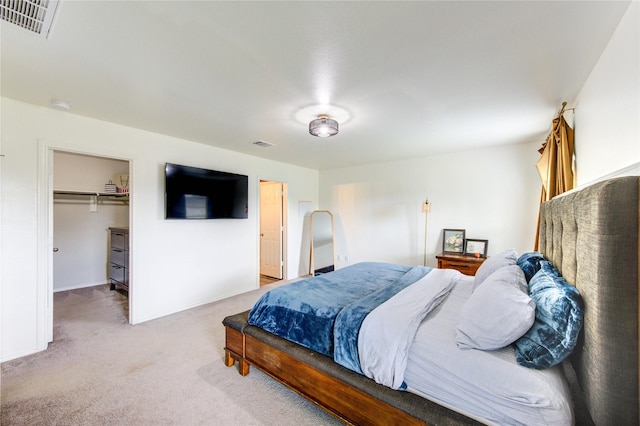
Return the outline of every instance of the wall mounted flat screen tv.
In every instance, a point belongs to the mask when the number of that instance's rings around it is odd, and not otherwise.
[[[165,164],[165,219],[244,219],[248,217],[248,176],[169,163]]]

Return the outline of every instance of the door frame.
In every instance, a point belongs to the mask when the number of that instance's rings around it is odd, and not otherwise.
[[[38,140],[38,195],[37,211],[38,231],[37,318],[37,345],[39,350],[45,350],[49,342],[53,342],[53,200],[54,151],[58,151],[97,157],[128,161],[129,165],[129,174],[133,177],[135,160],[109,151],[43,140]],[[132,188],[136,179],[131,179],[129,202],[130,245],[133,245],[134,203],[135,192]],[[131,325],[135,306],[135,286],[131,286],[128,294],[129,310],[128,321]],[[132,272],[135,268],[135,261],[132,253],[136,250],[131,250],[129,262]],[[130,282],[134,280],[134,274],[130,271]]]
[[[282,186],[281,200],[282,206],[282,234],[281,255],[283,264],[282,267],[282,280],[288,280],[288,259],[287,255],[288,251],[287,247],[288,233],[288,183],[283,181],[261,178],[258,181],[258,190],[257,188],[259,213],[257,230],[258,246],[258,253],[257,266],[258,274],[257,278],[259,287],[259,283],[261,271],[261,238],[260,236],[261,228],[260,224],[262,212],[261,207],[262,200],[260,186],[261,182],[273,182],[280,183]]]

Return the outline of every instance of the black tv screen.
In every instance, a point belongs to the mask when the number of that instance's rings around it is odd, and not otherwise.
[[[243,219],[248,217],[248,176],[219,171],[166,163],[165,168],[165,219]]]

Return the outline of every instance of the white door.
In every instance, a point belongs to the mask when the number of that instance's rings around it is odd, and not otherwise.
[[[283,279],[283,252],[282,248],[283,240],[283,184],[279,182],[260,181],[260,274],[279,279]]]

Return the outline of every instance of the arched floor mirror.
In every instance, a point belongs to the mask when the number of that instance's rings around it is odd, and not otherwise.
[[[330,272],[335,270],[335,255],[334,232],[333,216],[331,212],[327,210],[314,210],[310,216],[310,269],[309,273],[314,276]]]

